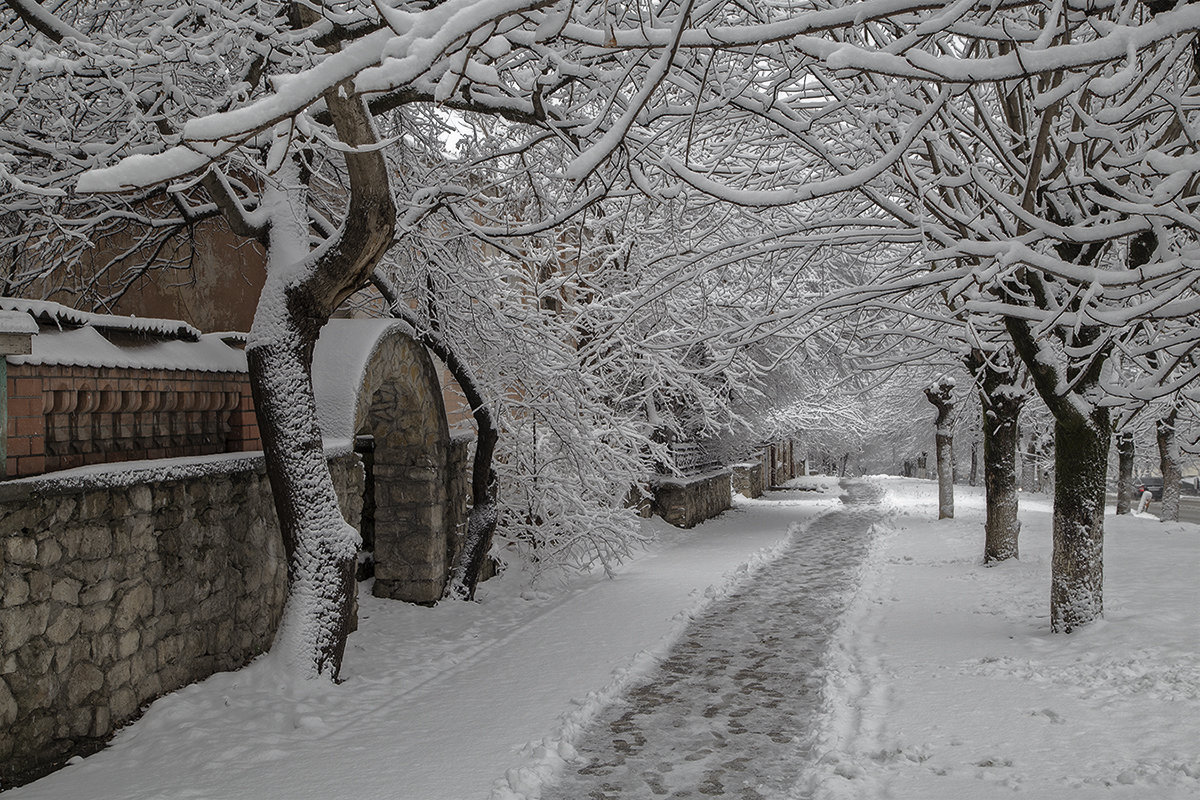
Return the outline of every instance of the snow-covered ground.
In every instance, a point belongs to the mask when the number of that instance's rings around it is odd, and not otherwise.
[[[349,641],[341,685],[283,679],[271,659],[261,659],[241,672],[220,674],[156,701],[142,719],[119,733],[110,748],[34,783],[5,794],[6,800],[167,800],[183,799],[459,800],[536,796],[545,777],[572,753],[569,742],[603,705],[657,661],[698,610],[726,593],[781,550],[792,525],[805,525],[837,503],[836,481],[814,479],[828,491],[775,493],[770,501],[741,501],[733,510],[690,531],[679,531],[655,519],[645,523],[659,541],[620,569],[614,580],[598,575],[578,577],[565,586],[529,592],[516,574],[482,584],[479,603],[448,603],[429,609],[361,595],[360,629]]]
[[[892,529],[876,541],[860,591],[845,617],[831,660],[836,667],[827,692],[827,716],[820,732],[825,758],[798,796],[825,798],[1081,798],[1198,798],[1200,790],[1200,525],[1163,523],[1147,515],[1106,518],[1104,619],[1066,636],[1049,633],[1050,505],[1045,497],[1021,497],[1020,562],[982,567],[982,491],[957,487],[955,521],[935,521],[936,485],[927,482],[883,479],[897,513]]]
[[[183,798],[464,800],[537,797],[588,721],[664,655],[696,611],[733,589],[784,548],[790,526],[809,524],[837,501],[835,492],[775,492],[766,500],[740,502],[734,510],[689,532],[650,522],[661,540],[610,579],[588,575],[547,591],[523,591],[518,574],[485,584],[481,603],[422,608],[364,597],[361,628],[350,640],[343,685],[284,680],[269,659],[166,696],[116,738],[111,748],[36,783],[6,793],[7,800],[163,800]],[[1106,540],[1106,619],[1065,637],[1048,633],[1049,507],[1044,497],[1022,497],[1021,561],[989,568],[982,567],[982,494],[959,486],[956,520],[936,522],[936,485],[923,481],[882,479],[891,513],[858,575],[862,581],[841,617],[827,659],[821,721],[815,733],[820,760],[790,792],[794,797],[842,798],[1197,798],[1200,786],[1200,525],[1164,525],[1152,517],[1109,518]]]

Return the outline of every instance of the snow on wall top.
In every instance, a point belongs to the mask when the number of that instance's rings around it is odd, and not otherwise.
[[[41,324],[46,326],[67,327],[91,326],[100,329],[142,334],[162,339],[171,339],[195,342],[200,340],[202,332],[185,322],[178,320],[99,314],[76,310],[55,302],[6,297],[0,297],[0,310],[25,312]]]
[[[98,368],[115,368],[185,370],[212,372],[247,372],[247,364],[244,352],[228,345],[218,335],[203,335],[196,341],[169,340],[148,342],[142,345],[115,345],[91,325],[67,330],[44,329],[32,338],[31,355],[7,357],[10,364],[84,366]]]
[[[7,357],[11,364],[82,366],[97,368],[114,368],[188,370],[212,372],[247,372],[245,353],[225,341],[234,338],[229,334],[203,334],[188,323],[176,320],[98,314],[75,310],[55,302],[0,297],[0,330],[6,330],[5,320],[23,318],[23,322],[12,322],[33,334],[30,355]],[[117,344],[106,338],[105,333],[133,334],[143,339]]]
[[[323,328],[314,350],[312,377],[319,423],[325,439],[352,439],[355,434],[355,418],[359,394],[363,385],[367,366],[383,338],[393,329],[410,330],[403,323],[393,319],[331,319]]]
[[[35,321],[28,313],[19,311],[0,310],[0,333],[38,333],[38,327]]]

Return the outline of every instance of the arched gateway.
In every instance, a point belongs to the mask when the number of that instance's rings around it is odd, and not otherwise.
[[[440,598],[458,542],[465,501],[465,447],[450,438],[438,374],[425,348],[409,337],[403,324],[392,320],[334,320],[325,325],[314,354],[313,377],[320,422],[326,440],[356,440],[367,467],[363,525],[364,547],[374,550],[376,596],[421,603],[433,603]]]

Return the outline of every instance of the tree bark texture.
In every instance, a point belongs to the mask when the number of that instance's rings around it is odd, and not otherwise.
[[[1056,364],[1049,353],[1044,350],[1026,321],[1011,316],[1003,318],[1007,331],[1039,394],[1055,419],[1054,457],[1055,469],[1050,606],[1051,631],[1065,633],[1103,616],[1103,542],[1108,450],[1112,439],[1109,408],[1097,405],[1087,398],[1095,391],[1107,357],[1104,349],[1083,364]],[[1093,344],[1100,334],[1091,328],[1072,333],[1071,343]],[[1035,276],[1030,282],[1041,292],[1043,288]],[[1073,386],[1067,395],[1061,391],[1064,384]]]
[[[973,487],[977,485],[978,481],[979,442],[972,442],[971,447],[971,464],[969,478],[969,485]]]
[[[935,442],[939,489],[939,519],[950,519],[954,517],[954,496],[953,431],[955,408],[953,396],[954,383],[947,379],[941,379],[925,390],[927,398],[937,409],[935,421]]]
[[[986,508],[984,562],[991,563],[1019,557],[1018,543],[1020,530],[1017,461],[1019,440],[1018,419],[1025,397],[1021,395],[1002,395],[994,392],[991,397],[981,392],[983,407],[983,453]]]
[[[1103,609],[1103,542],[1107,463],[1111,435],[1107,409],[1097,409],[1091,414],[1055,422],[1055,443],[1056,479],[1054,498],[1051,603],[1051,626],[1053,631],[1067,633],[1100,617]]]
[[[984,563],[993,563],[1018,557],[1020,525],[1018,516],[1019,500],[1019,416],[1027,397],[1019,365],[1011,351],[984,352],[974,348],[966,359],[966,364],[978,384],[981,404],[985,498],[986,505]]]
[[[396,215],[383,155],[371,146],[378,141],[364,103],[347,82],[326,94],[325,100],[340,139],[348,146],[362,149],[344,154],[350,197],[344,224],[320,250],[310,254],[307,199],[293,162],[287,162],[263,201],[271,213],[267,274],[247,348],[251,384],[275,504],[288,560],[289,593],[276,645],[292,667],[303,674],[338,677],[354,609],[354,573],[359,543],[358,533],[342,518],[325,457],[312,386],[312,352],[320,331],[338,305],[364,283],[391,244]]]
[[[1116,514],[1123,515],[1130,513],[1134,486],[1134,475],[1135,441],[1132,432],[1123,432],[1118,434],[1116,446],[1118,455],[1118,479],[1116,509]]]
[[[1177,408],[1173,407],[1169,412],[1156,421],[1156,436],[1160,459],[1160,464],[1163,481],[1163,493],[1159,517],[1164,522],[1178,522],[1179,514],[1182,476],[1181,471],[1179,446],[1176,435]]]

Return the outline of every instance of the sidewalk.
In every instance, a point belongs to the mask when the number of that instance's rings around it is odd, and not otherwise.
[[[222,674],[158,700],[141,720],[120,733],[108,749],[31,785],[7,792],[4,800],[258,800],[357,799],[468,800],[472,798],[538,796],[543,778],[570,753],[569,741],[609,698],[650,667],[680,633],[691,615],[731,589],[749,570],[777,555],[792,523],[805,524],[836,503],[836,496],[790,491],[762,501],[749,501],[691,531],[675,531],[654,520],[663,541],[620,569],[616,579],[582,576],[560,593],[520,593],[512,579],[483,585],[480,604],[449,604],[429,609],[363,597],[360,630],[350,638],[342,685],[283,679],[268,659],[239,672]]]

